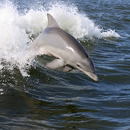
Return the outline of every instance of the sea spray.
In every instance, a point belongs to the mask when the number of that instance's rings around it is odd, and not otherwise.
[[[20,27],[17,20],[21,17],[18,12],[17,9],[12,2],[6,1],[6,2],[0,5],[0,15],[1,13],[0,22],[0,42],[0,66],[1,70],[3,69],[7,69],[12,70],[12,68],[17,66],[21,72],[23,72],[24,66],[28,64],[26,52],[27,47],[29,46],[26,44],[30,42],[30,40],[27,34],[26,33],[26,29]]]
[[[44,30],[47,25],[47,15],[45,14],[50,13],[54,17],[60,26],[61,28],[65,30],[71,34],[76,38],[82,38],[86,37],[90,39],[94,38],[94,37],[98,38],[109,37],[120,37],[120,35],[114,31],[112,30],[104,30],[100,28],[91,20],[84,14],[79,13],[77,7],[73,6],[68,6],[64,4],[57,3],[52,5],[53,6],[46,7],[46,6],[42,8],[40,7],[36,9],[32,8],[25,12],[25,10],[24,9],[22,13],[19,13],[19,12],[16,5],[9,1],[7,1],[3,3],[0,3],[0,15],[1,13],[0,22],[0,53],[0,67],[1,71],[4,67],[5,68],[5,64],[9,64],[6,68],[11,69],[15,66],[16,67],[17,66],[22,74],[23,76],[27,75],[26,70],[27,66],[30,67],[32,58],[32,54],[28,52],[28,48],[29,46],[38,35],[40,33]],[[3,65],[3,61],[5,62]]]

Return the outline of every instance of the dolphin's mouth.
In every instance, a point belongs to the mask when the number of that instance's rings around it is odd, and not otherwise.
[[[81,70],[83,73],[87,75],[95,81],[98,81],[98,78],[96,74],[89,72],[83,71]]]
[[[78,67],[76,68],[78,69],[85,74],[91,78],[95,81],[98,81],[98,78],[96,74],[94,73],[85,71]]]
[[[98,78],[96,74],[89,72],[83,72],[95,81],[98,81]]]

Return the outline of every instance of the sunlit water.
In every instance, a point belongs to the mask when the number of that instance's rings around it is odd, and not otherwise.
[[[99,130],[109,129],[116,130],[130,130],[130,50],[130,31],[129,27],[130,23],[130,0],[121,0],[86,0],[56,1],[52,1],[34,0],[30,2],[29,0],[14,0],[12,1],[1,1],[0,4],[0,130],[23,130],[25,129],[30,130],[34,129],[41,130],[67,130],[71,129],[78,130],[90,130],[88,129]],[[39,56],[33,59],[31,53],[28,53],[28,48],[34,40],[44,29],[47,25],[47,13],[50,13],[56,20],[62,29],[64,29],[78,39],[85,48],[93,60],[99,80],[98,82],[95,82],[85,75],[77,70],[75,70],[69,73],[65,73],[59,70],[51,70],[43,67],[43,63],[50,61],[51,57]]]

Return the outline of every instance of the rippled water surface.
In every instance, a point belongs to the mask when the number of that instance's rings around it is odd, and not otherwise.
[[[14,0],[12,1],[0,1],[0,130],[30,130],[34,129],[41,130],[105,130],[130,130],[130,0],[80,0],[56,1],[32,0],[31,2],[28,0]],[[76,69],[69,73],[65,73],[60,70],[51,70],[43,67],[43,63],[50,61],[53,57],[39,56],[34,59],[33,60],[27,50],[32,41],[38,36],[47,25],[47,13],[52,14],[61,27],[68,32],[78,39],[88,52],[94,63],[99,80],[97,83]]]

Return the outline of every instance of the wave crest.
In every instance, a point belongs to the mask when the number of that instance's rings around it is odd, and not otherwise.
[[[1,36],[0,43],[0,59],[1,65],[0,63],[0,68],[1,70],[4,66],[3,64],[2,66],[3,59],[8,62],[11,63],[10,66],[18,66],[18,67],[22,73],[23,72],[22,68],[23,68],[27,65],[31,65],[29,58],[30,60],[31,55],[26,51],[29,45],[44,28],[46,27],[47,23],[47,18],[46,14],[48,13],[52,14],[61,27],[61,28],[65,30],[71,34],[76,38],[81,38],[86,37],[90,39],[94,37],[98,38],[109,37],[120,37],[120,35],[113,30],[104,30],[100,28],[91,20],[84,14],[79,13],[78,9],[74,6],[68,6],[64,4],[60,4],[58,3],[48,7],[39,7],[39,9],[31,9],[27,11],[23,10],[22,14],[18,12],[17,5],[14,5],[11,1],[6,1],[6,2],[0,4],[0,15],[1,13],[0,22],[0,38]]]

